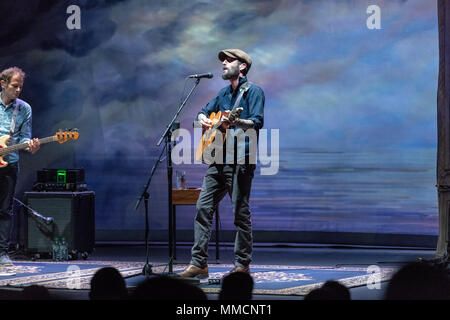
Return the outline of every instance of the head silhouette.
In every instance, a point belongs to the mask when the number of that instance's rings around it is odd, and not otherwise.
[[[435,300],[450,299],[450,281],[448,271],[433,265],[425,263],[413,262],[404,266],[395,273],[389,282],[385,295],[385,300]]]
[[[207,300],[206,294],[199,288],[194,285],[188,283],[183,280],[162,275],[152,276],[139,283],[136,288],[133,295],[134,299],[139,300]]]
[[[30,285],[32,286],[25,287],[22,291],[21,295],[23,300],[50,300],[50,294],[47,288],[43,286],[37,285]]]
[[[315,289],[310,292],[305,296],[304,300],[350,300],[351,298],[350,292],[347,287],[337,281],[329,280],[324,283],[320,288]]]
[[[222,283],[221,290],[219,294],[219,300],[251,300],[254,283],[253,279],[250,274],[243,272],[233,272],[223,278]]]
[[[112,267],[106,267],[97,271],[91,280],[91,288],[89,294],[90,300],[116,300],[125,299],[127,296],[127,291],[125,282],[122,276],[118,270]]]

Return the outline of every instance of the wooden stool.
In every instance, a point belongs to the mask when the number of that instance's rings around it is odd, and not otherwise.
[[[176,259],[176,205],[196,205],[201,189],[197,188],[195,189],[172,189],[172,197],[173,219],[173,242],[174,240],[173,246],[174,250],[173,255],[175,261]],[[216,235],[215,233],[216,251],[216,260],[219,261],[219,210],[217,207],[216,212],[215,229]]]

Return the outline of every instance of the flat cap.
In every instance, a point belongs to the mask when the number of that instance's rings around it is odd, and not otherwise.
[[[248,54],[242,50],[238,49],[227,49],[219,52],[218,57],[220,61],[224,61],[227,56],[233,58],[237,59],[247,64],[247,71],[248,72],[251,66],[252,62],[252,60]]]

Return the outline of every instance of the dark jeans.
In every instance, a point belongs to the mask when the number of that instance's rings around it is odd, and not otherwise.
[[[15,163],[13,163],[4,168],[0,168],[0,253],[5,253],[8,249],[10,234],[11,219],[13,214],[13,200],[17,178],[18,169],[18,165]]]
[[[234,248],[235,258],[235,265],[241,267],[249,265],[252,259],[252,244],[253,244],[251,220],[249,206],[249,200],[252,180],[254,175],[255,165],[251,164],[243,165],[218,165],[216,164],[209,167],[203,181],[202,187],[196,207],[197,211],[194,226],[194,231],[195,235],[194,244],[191,251],[192,255],[191,264],[204,268],[207,264],[208,252],[208,245],[211,235],[212,222],[214,213],[219,203],[228,192],[232,201],[234,217],[234,223],[237,229]]]

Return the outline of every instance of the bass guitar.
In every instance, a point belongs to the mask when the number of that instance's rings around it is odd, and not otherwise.
[[[8,146],[8,143],[10,139],[9,135],[0,136],[0,168],[6,167],[9,163],[2,159],[7,155],[18,150],[25,149],[30,145],[26,142],[19,144]],[[68,129],[64,131],[61,130],[55,133],[55,135],[40,139],[39,140],[41,145],[46,143],[53,142],[65,143],[69,140],[77,140],[79,136],[78,129]]]

